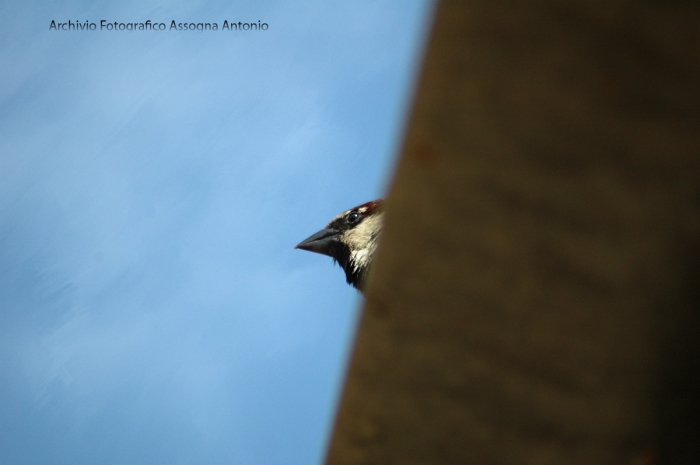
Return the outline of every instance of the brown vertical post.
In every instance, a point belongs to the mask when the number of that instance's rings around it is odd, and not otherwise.
[[[695,441],[700,442],[698,423],[698,319],[700,160],[700,7],[692,1],[443,1],[438,8],[404,144],[388,200],[387,224],[373,272],[326,464],[607,464],[698,463]]]

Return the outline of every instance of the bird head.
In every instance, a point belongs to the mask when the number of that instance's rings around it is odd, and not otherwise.
[[[358,206],[339,214],[330,221],[327,226],[298,244],[295,248],[331,256],[345,271],[347,282],[362,291],[363,285],[374,258],[383,224],[384,214],[383,199],[378,199]]]

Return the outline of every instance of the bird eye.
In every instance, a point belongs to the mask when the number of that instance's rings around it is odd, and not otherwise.
[[[361,218],[361,214],[359,212],[355,211],[353,212],[351,212],[348,216],[348,221],[352,222],[356,222],[357,221]]]

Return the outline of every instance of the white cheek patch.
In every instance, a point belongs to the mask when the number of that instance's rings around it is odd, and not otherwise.
[[[345,239],[352,250],[350,257],[350,265],[356,270],[363,268],[371,262],[378,243],[378,233],[381,229],[383,221],[383,213],[367,219],[350,232],[346,233]]]
[[[353,267],[356,270],[363,267],[368,263],[369,257],[369,249],[363,249],[363,250],[352,252],[351,255],[350,260]]]

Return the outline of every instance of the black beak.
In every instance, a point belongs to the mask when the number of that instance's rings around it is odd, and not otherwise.
[[[295,248],[331,256],[332,249],[337,240],[336,238],[340,231],[333,229],[323,229],[309,237],[297,245]]]

